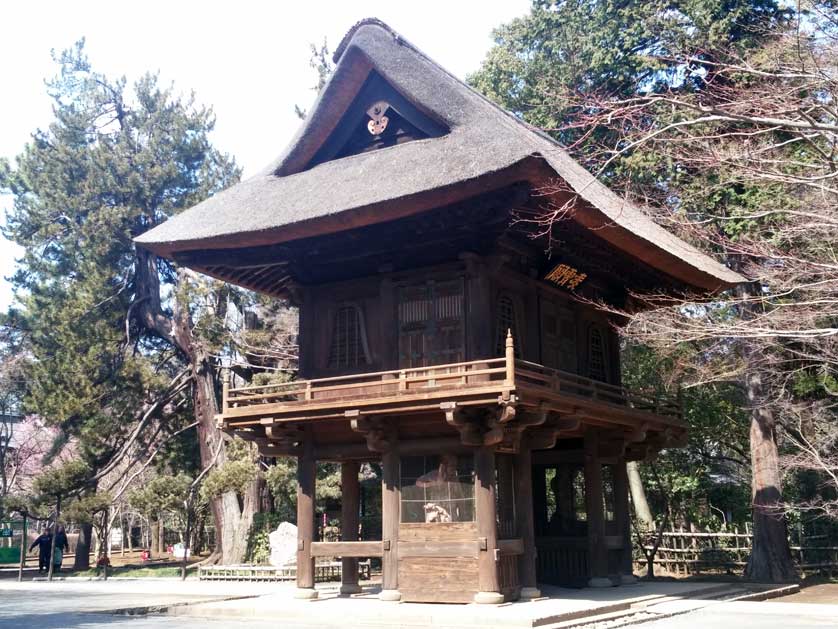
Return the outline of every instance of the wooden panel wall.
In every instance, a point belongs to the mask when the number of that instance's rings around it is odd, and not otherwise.
[[[398,582],[402,601],[415,602],[437,602],[470,603],[478,589],[478,575],[477,560],[469,549],[470,544],[456,544],[452,542],[475,542],[477,538],[477,528],[475,523],[401,523],[399,530],[399,544],[406,542],[405,546],[418,542],[445,542],[444,547],[455,550],[450,551],[451,556],[440,557],[414,556],[402,556],[399,560]],[[456,547],[463,547],[461,552],[456,551]]]

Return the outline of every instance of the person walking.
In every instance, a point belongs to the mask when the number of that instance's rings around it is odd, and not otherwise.
[[[39,550],[39,574],[49,570],[50,551],[52,540],[52,535],[48,527],[45,527],[41,535],[37,537],[29,547],[30,552],[37,546]]]
[[[53,558],[54,569],[53,572],[56,573],[60,572],[63,561],[64,553],[69,551],[68,539],[62,524],[57,527],[55,542],[55,548]]]

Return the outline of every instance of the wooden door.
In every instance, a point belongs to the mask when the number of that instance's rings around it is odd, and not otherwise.
[[[464,360],[465,352],[464,292],[462,277],[453,280],[439,281],[429,281],[425,283],[401,287],[399,291],[398,315],[399,337],[399,368],[412,368],[460,362]]]
[[[577,373],[576,326],[573,311],[562,304],[547,298],[541,300],[542,364],[545,366],[573,373]]]

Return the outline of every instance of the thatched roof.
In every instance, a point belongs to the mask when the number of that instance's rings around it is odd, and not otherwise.
[[[520,178],[532,178],[534,163],[541,176],[562,180],[583,201],[575,219],[621,249],[687,283],[711,290],[745,281],[741,277],[656,224],[643,211],[610,191],[575,161],[556,142],[494,105],[420,52],[382,22],[372,19],[360,22],[351,29],[335,52],[336,67],[301,129],[284,153],[262,172],[214,196],[136,238],[138,244],[160,255],[171,256],[183,251],[274,244],[328,230],[337,231],[351,225],[392,220],[386,209],[403,200],[414,200],[428,193],[470,183],[477,185],[498,173],[529,173]],[[449,131],[445,134],[308,166],[319,149],[329,138],[371,71],[376,72],[419,111]]]

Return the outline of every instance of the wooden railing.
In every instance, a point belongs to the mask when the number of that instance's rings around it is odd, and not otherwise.
[[[507,380],[507,370],[504,357],[434,366],[317,379],[265,385],[227,388],[224,401],[225,410],[269,403],[316,404],[321,402],[346,401],[374,397],[408,396],[441,389],[446,390],[492,386],[505,386],[511,388],[515,385]]]
[[[508,394],[518,388],[535,389],[537,393],[555,396],[571,396],[591,401],[629,408],[680,419],[681,411],[678,400],[628,389],[515,358],[512,337],[508,336],[504,357],[422,367],[253,386],[231,388],[225,382],[223,396],[223,414],[225,418],[240,417],[262,411],[270,412],[330,408],[358,401],[389,403],[404,400],[427,400],[450,395],[482,393],[488,396]],[[266,404],[274,405],[272,409],[265,409]]]
[[[668,396],[625,388],[578,375],[518,359],[515,363],[515,387],[530,386],[545,388],[558,395],[569,395],[626,407],[670,417],[681,418],[681,405],[679,399]]]

